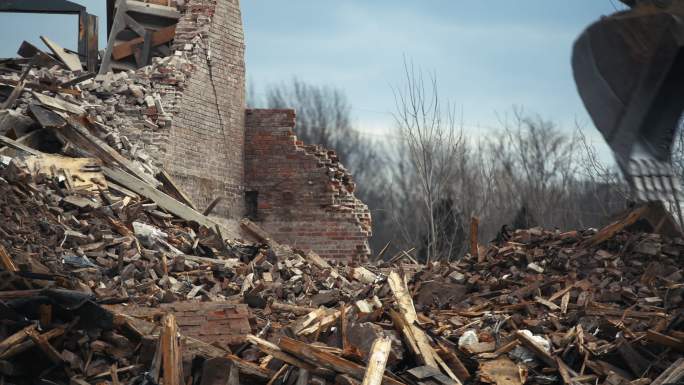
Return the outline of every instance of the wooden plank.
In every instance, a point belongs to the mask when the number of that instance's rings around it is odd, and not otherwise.
[[[0,300],[8,300],[21,298],[25,298],[35,296],[40,294],[42,290],[40,289],[30,289],[28,290],[2,291],[0,291]]]
[[[318,366],[340,373],[348,374],[359,380],[363,379],[366,371],[364,367],[353,362],[337,356],[331,353],[321,350],[310,344],[299,341],[286,337],[281,337],[280,342],[278,346],[284,351],[296,356],[301,357],[313,363]],[[389,385],[400,385],[401,383],[387,376],[383,376],[382,384]]]
[[[2,244],[0,244],[0,263],[2,266],[4,270],[14,273],[18,272],[19,270],[16,266],[12,258]]]
[[[248,219],[244,217],[240,222],[241,227],[245,230],[251,235],[255,237],[258,241],[266,244],[273,249],[280,246],[279,243],[272,239],[268,233],[255,223]]]
[[[28,334],[31,330],[35,330],[37,328],[37,324],[32,324],[24,328],[9,336],[0,342],[0,355],[12,347],[23,342],[28,338]]]
[[[671,365],[654,380],[651,384],[652,385],[677,384],[680,380],[684,379],[684,357],[680,358]]]
[[[178,185],[174,180],[172,176],[165,171],[166,170],[161,169],[159,173],[155,177],[162,182],[162,191],[175,198],[186,205],[193,209],[197,210],[197,208],[190,198]]]
[[[145,182],[153,188],[157,188],[161,183],[143,172],[130,161],[120,154],[106,143],[89,132],[87,128],[74,119],[69,118],[66,126],[57,131],[67,140],[72,143],[77,147],[96,157],[101,159],[106,164],[112,166],[118,166],[122,168],[132,175]]]
[[[120,43],[114,46],[112,50],[112,58],[116,60],[120,60],[125,58],[134,54],[135,47],[145,42],[144,35],[125,42]],[[151,33],[151,46],[154,47],[171,41],[175,36],[176,25],[170,25],[172,26],[165,27]]]
[[[182,353],[180,349],[178,338],[178,331],[175,316],[171,313],[167,313],[162,320],[162,330],[160,335],[162,356],[163,378],[164,385],[183,385],[182,366]]]
[[[29,104],[29,114],[44,128],[60,128],[66,126],[66,120],[56,113],[44,107],[37,104]]]
[[[646,338],[648,340],[664,346],[666,346],[680,351],[684,351],[684,341],[678,339],[655,331],[651,329],[647,331]]]
[[[103,167],[104,174],[107,178],[124,187],[136,193],[153,201],[160,207],[166,210],[182,219],[195,222],[211,229],[215,228],[218,224],[207,217],[158,190],[121,170],[107,167]]]
[[[51,84],[46,84],[35,82],[24,82],[24,90],[30,89],[36,91],[49,91],[55,93],[60,93],[67,94],[75,96],[81,96],[81,91],[77,89],[69,88],[65,88]],[[0,79],[0,84],[12,86],[16,86],[20,83],[18,80],[8,79]],[[35,66],[39,66],[37,64],[33,63]]]
[[[283,351],[279,346],[267,341],[253,335],[247,335],[246,340],[263,352],[291,365],[309,370],[314,370],[315,366],[303,361],[298,358]]]
[[[272,311],[281,312],[290,312],[298,316],[306,315],[316,310],[316,308],[301,306],[282,303],[275,301],[268,306]]]
[[[428,338],[424,331],[415,325],[418,319],[416,311],[409,291],[405,281],[396,271],[392,270],[388,277],[388,282],[394,296],[395,301],[400,310],[400,315],[405,321],[406,325],[410,331],[410,335],[406,334],[406,338],[410,338],[414,339],[417,347],[416,353],[420,362],[427,366],[438,368],[438,364],[434,357],[436,354],[430,345]],[[403,332],[407,333],[406,327]]]
[[[623,361],[635,376],[635,378],[641,377],[649,368],[651,364],[649,360],[645,359],[631,344],[632,343],[621,335],[617,339],[617,351],[623,359]]]
[[[81,106],[68,102],[46,95],[33,91],[32,94],[35,99],[45,106],[58,110],[71,113],[80,116],[85,115],[86,112]]]
[[[216,266],[232,268],[239,264],[239,260],[236,258],[223,259],[203,257],[196,256],[184,254],[182,254],[183,258],[188,261],[196,262],[202,264],[207,264],[211,266]]]
[[[104,74],[112,70],[112,60],[111,53],[117,37],[120,32],[126,27],[126,1],[117,1],[117,4],[115,16],[110,28],[107,46],[100,65],[99,74]]]
[[[363,380],[362,385],[380,385],[382,382],[386,365],[391,349],[391,339],[388,337],[382,337],[375,340],[372,345],[365,374]]]
[[[31,58],[34,65],[41,67],[50,67],[54,66],[65,67],[62,63],[47,53],[46,53],[27,41],[23,41],[19,48],[17,52],[18,55],[25,58]]]
[[[447,363],[458,379],[462,382],[464,382],[470,378],[470,374],[468,370],[457,355],[447,346],[443,344],[438,341],[437,343],[440,349],[437,352],[443,360]]]
[[[36,150],[9,138],[5,136],[0,135],[0,144],[4,145],[10,148],[17,150],[22,151],[31,155],[38,155],[42,154],[40,151]]]
[[[522,374],[527,372],[521,368],[505,355],[494,360],[481,362],[479,367],[480,379],[483,382],[498,385],[521,385],[526,381],[526,377]]]
[[[83,69],[78,55],[71,53],[67,51],[56,43],[44,36],[40,36],[41,39],[48,47],[58,59],[64,63],[69,70],[74,71],[80,71]]]

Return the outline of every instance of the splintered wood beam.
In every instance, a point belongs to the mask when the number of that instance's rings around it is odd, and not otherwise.
[[[15,273],[19,271],[19,270],[16,266],[12,258],[2,244],[0,244],[0,264],[2,265],[3,269],[9,272]]]
[[[248,219],[244,218],[240,221],[241,227],[251,235],[255,237],[258,241],[266,244],[273,249],[280,246],[279,243],[272,239],[268,233],[262,228],[255,223]]]
[[[300,359],[285,352],[277,345],[253,335],[247,335],[246,340],[260,350],[265,353],[272,356],[277,359],[291,365],[309,370],[314,370],[315,366],[301,360]]]
[[[113,168],[103,167],[103,172],[107,178],[133,192],[151,200],[159,206],[182,219],[195,222],[210,229],[214,229],[217,223],[159,190],[148,184],[123,171]]]
[[[130,174],[147,183],[153,188],[160,186],[160,182],[138,169],[134,164],[119,153],[106,143],[92,134],[79,121],[70,118],[67,125],[57,130],[62,136],[79,148],[96,157],[101,159],[106,165],[117,165],[123,168]]]
[[[359,380],[363,380],[367,369],[362,366],[331,353],[321,350],[310,344],[299,341],[286,337],[281,337],[279,345],[280,349],[290,354],[303,358],[317,366],[337,372],[347,374]],[[401,385],[402,383],[384,375],[382,380],[382,384],[387,385]]]
[[[401,329],[406,339],[415,343],[415,353],[420,362],[427,366],[438,368],[438,364],[435,358],[436,354],[430,345],[428,338],[424,331],[415,325],[418,319],[412,298],[405,281],[397,272],[393,270],[388,277],[388,282],[393,294],[397,306],[400,310],[398,316],[402,322]]]
[[[382,337],[375,340],[372,345],[368,364],[362,385],[380,385],[382,382],[386,365],[391,349],[391,339],[388,337]]]
[[[0,342],[0,355],[12,347],[17,345],[25,341],[28,337],[28,333],[33,330],[37,329],[37,324],[32,324],[24,328],[9,336]]]
[[[438,353],[442,359],[446,362],[454,373],[459,379],[460,381],[464,382],[470,378],[470,374],[468,370],[457,355],[449,347],[442,343],[438,341],[437,343],[439,347]]]
[[[174,315],[171,313],[167,313],[162,320],[162,330],[160,335],[162,358],[162,368],[163,372],[162,377],[164,385],[183,385],[183,377],[181,372],[182,364],[182,353],[180,349],[178,338],[178,330]]]

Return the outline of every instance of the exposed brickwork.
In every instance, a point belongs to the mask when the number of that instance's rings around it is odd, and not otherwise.
[[[353,195],[354,185],[350,175],[338,161],[335,152],[299,143],[293,133],[294,115],[293,110],[252,110],[245,112],[245,74],[243,33],[238,0],[187,0],[179,9],[182,13],[173,43],[173,56],[154,59],[154,63],[135,72],[101,75],[83,87],[91,91],[97,113],[111,130],[102,134],[112,145],[152,175],[161,167],[170,173],[201,210],[217,197],[223,198],[212,214],[227,219],[239,219],[245,214],[245,200],[255,199],[244,191],[258,191],[258,219],[277,240],[305,249],[312,249],[324,257],[349,260],[365,258],[369,254],[370,216],[368,208]],[[111,95],[102,101],[102,95]]]
[[[324,258],[347,260],[358,260],[366,258],[369,254],[368,241],[371,219],[368,207],[354,196],[354,185],[350,174],[339,162],[333,150],[322,149],[318,146],[305,145],[294,135],[295,111],[289,110],[250,109],[246,111],[245,173],[246,190],[258,191],[258,208],[256,220],[278,241],[303,249],[312,249]]]
[[[244,337],[252,332],[249,322],[249,310],[247,305],[224,302],[176,302],[167,304],[162,304],[157,308],[132,306],[114,305],[108,307],[114,311],[138,318],[151,319],[164,313],[170,312],[174,314],[178,325],[183,335],[199,339],[207,343],[213,343],[235,345],[244,342]]]
[[[240,218],[244,213],[243,197],[244,175],[244,138],[245,80],[244,43],[239,0],[188,0],[178,9],[182,12],[172,47],[173,56],[153,59],[153,63],[134,72],[107,73],[80,85],[84,90],[98,92],[89,96],[95,106],[93,115],[99,116],[112,131],[101,133],[108,142],[129,158],[140,161],[139,165],[147,172],[154,175],[160,167],[166,169],[179,183],[200,209],[207,207],[212,200],[218,197],[224,198],[213,211],[214,215],[226,218]]]
[[[225,198],[214,210],[215,215],[237,218],[243,215],[243,162],[245,86],[244,42],[239,0],[189,0],[180,9],[184,13],[178,24],[174,41],[174,49],[189,51],[194,68],[185,85],[177,112],[174,117],[164,163],[172,175],[177,178],[183,187],[200,208],[206,207],[216,196]]]

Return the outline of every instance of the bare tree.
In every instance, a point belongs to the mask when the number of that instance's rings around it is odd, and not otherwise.
[[[427,262],[438,256],[439,242],[444,234],[440,234],[440,215],[444,215],[443,210],[451,211],[452,201],[450,194],[457,170],[455,165],[463,146],[462,131],[456,126],[454,108],[439,99],[436,76],[431,76],[426,79],[422,71],[418,70],[411,64],[404,62],[405,84],[394,91],[396,108],[395,119],[397,128],[401,138],[410,170],[405,176],[415,176],[418,186],[421,218],[427,227],[426,254],[425,258]]]

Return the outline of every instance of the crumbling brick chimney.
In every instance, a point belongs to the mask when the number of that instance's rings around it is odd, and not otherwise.
[[[205,208],[217,197],[223,198],[212,214],[225,217],[241,217],[244,211],[243,199],[244,173],[243,159],[245,92],[244,42],[239,0],[188,0],[180,8],[184,13],[177,26],[174,46],[175,50],[188,52],[193,66],[192,71],[175,96],[177,100],[163,163],[169,173],[178,180],[200,210]]]

